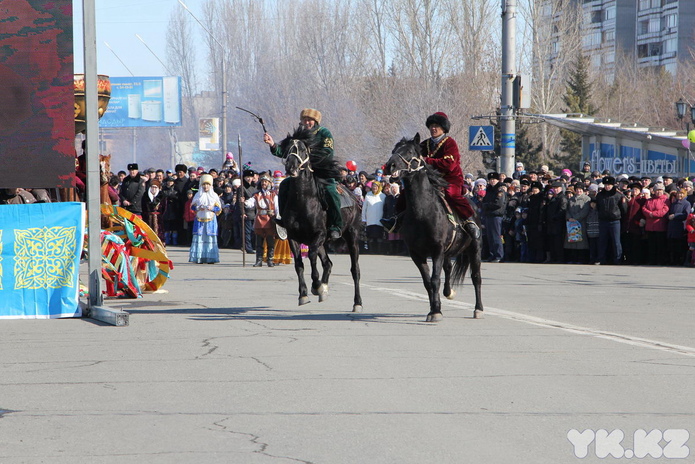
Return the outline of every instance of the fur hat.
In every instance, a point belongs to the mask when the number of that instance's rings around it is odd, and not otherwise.
[[[494,179],[499,180],[500,176],[499,177],[499,173],[495,172],[489,172],[487,176],[488,180],[490,180]]]
[[[139,168],[137,163],[131,163],[127,165],[127,169],[130,171],[131,170],[138,170]]]
[[[213,183],[213,178],[211,175],[207,174],[204,174],[200,176],[200,185],[207,184],[212,185]]]
[[[156,187],[161,188],[161,182],[159,180],[155,179],[154,179],[150,181],[150,186],[158,186]]]
[[[426,122],[426,127],[430,127],[431,124],[436,124],[440,126],[446,134],[450,131],[450,122],[447,115],[442,112],[437,112],[427,117]]]
[[[253,176],[256,174],[254,170],[250,169],[247,169],[243,171],[243,177],[248,177]]]
[[[187,172],[188,170],[187,166],[184,164],[177,164],[175,167],[175,172]]]
[[[614,185],[616,184],[616,180],[615,178],[611,176],[606,176],[602,181],[603,184],[606,185]]]
[[[317,125],[321,123],[322,114],[318,110],[310,108],[306,108],[301,111],[300,115],[300,119],[307,117],[312,119],[316,121]]]

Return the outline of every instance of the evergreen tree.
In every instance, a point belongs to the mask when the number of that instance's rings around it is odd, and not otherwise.
[[[589,58],[580,53],[568,78],[566,88],[566,92],[563,97],[563,101],[566,106],[562,111],[566,113],[580,113],[586,115],[594,115],[598,110],[591,101],[592,93],[592,85],[589,75]],[[555,163],[559,167],[567,167],[571,169],[577,169],[581,156],[581,151],[582,135],[565,129],[561,129],[562,140],[560,144],[560,149],[564,152],[564,156],[558,156]]]
[[[541,143],[535,147],[529,137],[527,124],[518,123],[517,132],[515,152],[515,161],[523,163],[527,171],[533,167],[534,169],[542,164],[543,143]]]

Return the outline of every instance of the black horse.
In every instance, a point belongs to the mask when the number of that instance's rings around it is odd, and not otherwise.
[[[454,299],[455,293],[451,286],[461,284],[469,265],[475,292],[474,318],[481,318],[483,310],[481,298],[481,249],[482,245],[480,237],[472,238],[458,225],[454,226],[447,216],[447,211],[441,191],[448,184],[438,172],[426,164],[421,154],[420,137],[419,133],[411,140],[403,139],[396,144],[386,165],[385,173],[398,177],[403,183],[406,206],[400,231],[408,248],[411,258],[418,268],[429,296],[430,310],[426,322],[439,322],[442,318],[439,292],[441,271],[444,270],[445,278],[443,293],[448,299]],[[432,257],[432,269],[431,276],[427,261],[428,257]]]
[[[327,295],[332,263],[326,251],[325,245],[327,238],[326,212],[323,207],[322,197],[325,193],[324,183],[339,176],[338,166],[336,162],[321,154],[321,147],[317,147],[317,140],[311,131],[300,128],[283,140],[280,145],[288,178],[281,184],[281,189],[286,189],[287,204],[281,206],[281,218],[287,233],[299,283],[299,306],[310,302],[304,277],[304,267],[299,244],[306,244],[309,248],[309,259],[311,264],[312,294],[319,296],[319,302],[323,301]],[[359,255],[358,237],[361,225],[361,206],[350,196],[352,205],[341,209],[343,224],[342,236],[346,243],[351,257],[351,272],[354,283],[354,297],[353,312],[362,312],[362,301],[359,289],[360,270],[358,261]],[[323,273],[320,279],[317,264],[317,256],[320,260],[323,268]]]

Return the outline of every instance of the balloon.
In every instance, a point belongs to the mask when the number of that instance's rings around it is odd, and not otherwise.
[[[355,171],[357,170],[357,166],[356,162],[351,160],[346,162],[346,168],[350,171]]]
[[[690,149],[690,144],[691,144],[690,140],[686,139],[682,140],[682,142],[683,148]]]
[[[688,134],[688,140],[691,142],[695,143],[695,130],[690,130]]]

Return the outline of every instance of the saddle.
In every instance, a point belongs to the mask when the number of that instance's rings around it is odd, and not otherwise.
[[[340,197],[340,209],[352,207],[355,203],[354,194],[340,184],[336,185],[336,189]]]

